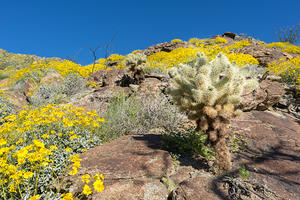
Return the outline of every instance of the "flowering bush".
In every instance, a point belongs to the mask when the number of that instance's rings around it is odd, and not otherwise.
[[[278,75],[282,77],[282,81],[283,81],[290,84],[296,85],[300,85],[300,56],[297,57],[289,60],[281,59],[270,64],[269,63],[268,67],[265,69],[268,70],[272,73]]]
[[[151,55],[147,58],[147,62],[149,63],[149,68],[156,68],[160,69],[167,70],[174,66],[179,64],[180,63],[184,63],[194,59],[196,56],[196,52],[200,51],[197,49],[189,48],[185,48],[179,47],[181,48],[177,48],[170,52],[166,52],[162,51],[155,53]]]
[[[52,105],[42,106],[41,108],[33,109],[29,106],[24,107],[24,109],[15,115],[10,115],[4,118],[3,123],[0,127],[0,176],[2,191],[0,194],[0,198],[5,199],[13,198],[14,199],[22,199],[26,197],[39,195],[40,198],[53,198],[58,195],[60,195],[59,190],[55,193],[52,187],[62,174],[70,169],[69,175],[75,175],[80,165],[80,159],[75,155],[82,152],[92,147],[101,143],[100,135],[95,134],[105,120],[97,116],[96,112],[89,112],[77,107],[68,104],[66,105]],[[69,162],[73,163],[69,168]]]
[[[228,53],[230,54],[226,54],[226,55],[230,61],[231,62],[235,62],[237,65],[241,67],[247,64],[254,65],[258,65],[259,63],[257,59],[252,56],[248,54],[238,53]]]
[[[12,107],[11,103],[0,94],[0,126],[3,122],[3,119],[14,112],[13,105]]]
[[[173,39],[171,42],[171,44],[179,43],[184,42],[180,39]]]
[[[217,37],[214,39],[212,41],[217,44],[227,44],[228,43],[226,39],[218,36],[219,37]]]
[[[296,54],[300,54],[300,47],[298,46],[290,45],[292,46],[288,46],[281,51],[282,52],[284,52]]]

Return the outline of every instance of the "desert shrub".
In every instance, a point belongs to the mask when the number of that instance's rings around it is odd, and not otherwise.
[[[211,39],[211,41],[217,44],[227,44],[228,43],[226,39],[221,37],[216,37],[215,39]]]
[[[179,43],[184,42],[180,39],[173,39],[172,41],[171,39],[171,44]]]
[[[62,102],[65,97],[63,93],[64,92],[64,88],[60,85],[57,85],[53,84],[51,85],[41,85],[37,90],[29,99],[30,103],[35,106],[39,106],[47,104],[57,104],[62,103]]]
[[[285,52],[295,54],[300,54],[300,47],[298,46],[291,45],[287,47],[282,50],[281,52]]]
[[[95,112],[89,112],[83,109],[68,104],[66,105],[49,105],[34,109],[29,106],[26,107],[16,115],[10,115],[4,118],[4,123],[0,127],[0,177],[2,189],[0,195],[0,199],[27,199],[31,196],[39,195],[40,199],[47,199],[46,197],[53,199],[60,196],[60,191],[52,187],[54,183],[60,180],[62,174],[66,172],[70,175],[75,175],[80,165],[80,160],[77,154],[82,152],[96,145],[101,144],[101,138],[97,135],[98,131],[104,120],[98,116]]]
[[[185,120],[184,115],[183,115],[179,112],[178,108],[168,102],[168,100],[164,97],[156,98],[152,97],[148,98],[144,98],[140,100],[142,105],[141,108],[138,113],[138,116],[142,129],[138,131],[139,133],[144,134],[148,131],[154,128],[162,128],[169,131],[176,130],[179,125]]]
[[[5,98],[0,94],[0,125],[3,124],[3,119],[9,115],[11,115],[14,111],[13,105]]]
[[[9,76],[5,74],[1,74],[0,72],[0,80],[2,80],[6,78],[9,78]]]
[[[292,59],[287,60],[283,59],[280,59],[269,64],[266,70],[268,70],[273,74],[278,75],[282,77],[282,81],[288,84],[295,85],[300,85],[300,56],[297,57]]]
[[[178,65],[180,63],[184,63],[194,59],[196,56],[196,52],[200,51],[198,49],[188,48],[183,48],[179,47],[181,48],[177,48],[170,52],[167,52],[161,51],[148,56],[147,61],[149,63],[149,67],[146,69],[150,69],[154,68],[163,70],[167,71],[168,70],[174,66]]]
[[[252,56],[248,54],[238,53],[228,53],[230,54],[226,54],[226,55],[228,58],[230,62],[234,62],[239,66],[243,66],[247,64],[254,65],[258,65],[259,63],[257,59]]]
[[[230,118],[235,116],[243,112],[238,109],[241,97],[240,96],[244,88],[253,89],[259,85],[256,79],[247,79],[249,72],[249,66],[241,68],[236,65],[231,63],[226,56],[220,53],[215,60],[208,62],[207,57],[203,54],[197,54],[197,58],[195,61],[188,64],[180,64],[177,68],[173,68],[171,72],[174,88],[169,89],[169,92],[175,103],[180,109],[188,114],[188,118],[197,122],[197,130],[202,132],[208,136],[208,141],[214,148],[216,155],[216,169],[219,173],[231,169],[231,158],[229,150],[226,144],[226,138],[228,133],[227,128]]]
[[[73,95],[81,91],[85,88],[86,84],[86,81],[82,77],[77,74],[69,74],[65,79],[63,89],[63,93],[64,93],[69,96]]]
[[[118,137],[122,135],[131,134],[145,134],[150,130],[156,128],[166,128],[172,130],[179,124],[183,121],[183,117],[173,105],[169,105],[167,101],[163,99],[158,98],[140,99],[134,96],[129,97],[123,93],[119,93],[112,99],[104,115],[106,122],[103,126],[102,134],[109,139]]]

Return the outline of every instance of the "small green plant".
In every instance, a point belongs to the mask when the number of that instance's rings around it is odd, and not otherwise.
[[[241,178],[245,180],[250,178],[250,173],[246,168],[245,166],[241,166],[243,167],[239,168],[238,173]]]
[[[280,42],[288,42],[292,44],[294,44],[299,40],[300,36],[300,23],[295,27],[291,27],[281,28],[278,33],[277,31],[275,34]]]
[[[170,153],[171,157],[174,165],[175,167],[179,165],[180,163],[180,161],[178,160],[180,156],[181,155],[171,152]]]
[[[206,145],[207,143],[207,139],[208,139],[207,135],[200,133],[202,132],[195,131],[195,127],[191,126],[192,127],[183,127],[173,131],[167,130],[164,132],[162,146],[174,154],[184,154],[190,156],[196,156],[200,155],[203,156],[206,160],[213,159],[214,157],[214,153],[213,149]]]

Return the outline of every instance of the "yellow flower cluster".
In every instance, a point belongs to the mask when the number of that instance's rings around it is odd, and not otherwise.
[[[195,47],[201,47],[208,41],[210,40],[205,39],[191,38],[188,42],[195,45]]]
[[[5,123],[0,126],[0,136],[11,139],[14,139],[19,136],[24,132],[29,131],[33,131],[37,129],[42,125],[52,124],[56,124],[61,123],[63,127],[85,127],[85,129],[92,129],[99,126],[99,122],[104,122],[104,118],[99,118],[95,111],[87,111],[82,108],[74,106],[70,104],[62,105],[49,104],[36,109],[30,109],[30,106],[26,106],[21,112],[16,115],[10,115],[4,118]]]
[[[300,86],[300,56],[297,57],[292,59],[287,60],[283,59],[281,59],[270,64],[269,63],[268,67],[265,69],[268,70],[274,74],[281,76],[283,80],[284,81],[288,83],[294,84],[298,86],[299,84]]]
[[[252,43],[247,40],[242,40],[240,41],[239,41],[235,43],[224,48],[226,52],[227,51],[230,51],[234,49],[242,49],[243,47],[252,45]]]
[[[126,56],[115,54],[111,54],[106,60],[106,62],[118,62],[123,60],[126,59]]]
[[[291,45],[289,46],[288,46],[281,51],[282,52],[290,53],[295,54],[300,54],[300,47],[298,46]]]
[[[76,174],[77,174],[78,170],[78,167],[79,169],[81,165],[80,163],[81,159],[80,159],[78,154],[76,155],[72,155],[69,160],[73,163],[72,165],[72,169],[69,173],[69,175],[73,175],[72,176]]]
[[[42,141],[38,140],[33,140],[31,144],[27,146],[17,149],[15,145],[7,146],[8,142],[2,138],[0,144],[0,174],[2,189],[3,189],[2,196],[5,197],[6,195],[4,191],[4,187],[9,189],[5,192],[14,193],[20,192],[19,193],[22,198],[22,196],[20,188],[24,188],[28,187],[29,182],[27,180],[31,178],[42,168],[47,166],[54,161],[49,158],[52,154],[51,150],[47,149]],[[26,166],[30,166],[31,171],[27,171],[28,167]]]
[[[226,39],[218,36],[219,37],[215,37],[217,38],[210,40],[213,42],[217,44],[227,44],[228,43]]]
[[[94,186],[94,190],[98,192],[102,192],[104,189],[103,182],[104,178],[102,174],[97,174],[92,177],[94,181],[93,186]],[[82,193],[87,196],[89,196],[92,192],[92,190],[89,185],[87,185],[90,181],[91,176],[87,174],[86,174],[81,177],[82,182],[85,183],[83,190],[83,192]]]
[[[225,54],[228,58],[231,61],[229,62],[234,62],[239,66],[243,66],[247,64],[254,65],[258,65],[259,63],[257,59],[252,56],[248,54],[238,53],[228,53],[230,54]]]
[[[52,169],[56,168],[53,164],[55,158],[54,153],[60,151],[56,145],[65,144],[67,139],[70,145],[76,145],[74,141],[82,136],[79,129],[81,128],[86,131],[93,132],[104,120],[97,115],[94,111],[87,111],[83,109],[69,104],[63,105],[53,105],[44,106],[40,108],[33,109],[29,106],[24,107],[22,111],[15,115],[10,115],[4,118],[4,123],[0,125],[0,185],[2,185],[3,192],[0,191],[0,197],[6,197],[8,194],[22,198],[22,194],[28,190],[28,186],[38,182],[40,172],[47,167]],[[75,175],[80,165],[79,155],[71,155],[76,151],[75,146],[65,147],[65,155],[72,156],[68,159],[72,162],[71,170],[68,175]],[[35,192],[31,199],[39,199]],[[63,198],[67,199],[71,196],[66,194]],[[94,142],[91,138],[88,142]]]
[[[274,43],[266,44],[266,47],[270,48],[274,47],[278,47],[283,49],[284,48],[290,45],[290,43],[286,42],[272,42]]]
[[[173,39],[171,42],[171,44],[179,43],[184,42],[180,39]]]
[[[277,47],[282,49],[281,52],[291,53],[296,54],[300,54],[300,47],[298,46],[292,45],[291,43],[285,42],[276,42],[268,44],[264,45],[268,47],[270,47],[268,48]]]
[[[147,57],[147,63],[149,63],[149,69],[156,68],[154,69],[168,70],[172,67],[178,65],[178,64],[187,62],[196,58],[196,52],[200,51],[198,49],[188,48],[183,48],[179,47],[181,48],[177,48],[170,52],[166,52],[162,51],[155,53]]]

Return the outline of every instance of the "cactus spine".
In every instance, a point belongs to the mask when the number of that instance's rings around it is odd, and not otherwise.
[[[246,79],[249,70],[247,66],[240,68],[234,63],[230,63],[226,56],[221,53],[218,54],[215,60],[208,62],[207,57],[203,54],[197,53],[197,57],[193,62],[186,64],[180,64],[177,68],[173,68],[170,72],[171,78],[172,76],[173,88],[169,88],[169,93],[173,98],[175,105],[179,106],[180,109],[188,114],[189,119],[197,121],[197,129],[202,131],[208,135],[210,145],[214,146],[216,157],[216,169],[218,173],[223,173],[223,172],[231,169],[231,157],[226,144],[227,127],[231,118],[241,113],[238,107],[240,103],[240,96],[244,88],[251,89],[255,89],[258,85],[258,81],[254,79]]]

